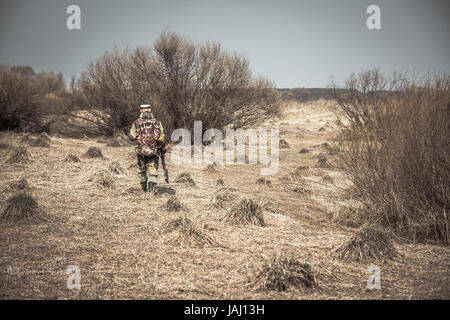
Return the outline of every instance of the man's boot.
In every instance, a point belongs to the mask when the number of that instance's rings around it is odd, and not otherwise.
[[[143,192],[147,192],[147,179],[143,177],[141,177],[140,180],[140,185],[141,189]]]
[[[148,192],[152,192],[156,191],[157,181],[156,177],[152,176],[149,176],[148,180],[148,184],[147,188]]]
[[[156,183],[150,182],[148,182],[148,186],[147,188],[148,192],[152,192],[156,191]]]

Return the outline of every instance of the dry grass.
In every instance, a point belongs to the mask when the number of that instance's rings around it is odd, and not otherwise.
[[[108,169],[111,173],[116,174],[121,174],[125,171],[124,170],[120,162],[115,160],[114,160],[108,165]]]
[[[308,290],[317,286],[313,270],[312,269],[309,264],[300,262],[294,254],[286,254],[272,255],[270,258],[266,259],[261,269],[252,282],[258,289],[267,290],[285,291],[292,288],[305,290],[304,289]]]
[[[303,149],[300,149],[299,153],[303,153],[301,154],[305,153],[309,153],[310,152],[309,149],[305,148],[301,148]]]
[[[263,211],[263,207],[252,199],[248,198],[243,198],[238,202],[232,205],[223,218],[224,221],[230,222],[233,224],[239,224],[243,225],[247,224],[251,224],[259,226],[265,226]]]
[[[193,179],[191,174],[186,172],[181,172],[183,173],[178,174],[175,179],[174,182],[177,183],[188,184],[186,185],[194,186],[196,185],[194,179]]]
[[[366,225],[364,226],[354,234],[348,242],[340,246],[336,251],[340,259],[363,262],[382,262],[391,259],[397,255],[397,251],[393,245],[391,235],[379,227]]]
[[[318,151],[316,147],[307,155],[298,154],[298,146],[316,146],[325,141],[333,141],[336,131],[331,128],[319,134],[316,129],[326,121],[334,121],[334,114],[315,102],[289,108],[288,118],[267,123],[263,127],[277,128],[279,121],[285,121],[292,148],[284,152],[278,174],[270,178],[274,188],[262,187],[253,183],[260,172],[259,165],[226,166],[216,177],[197,165],[176,166],[168,160],[169,170],[175,174],[184,171],[192,173],[198,188],[182,184],[169,185],[173,192],[164,191],[154,196],[140,191],[136,170],[128,170],[116,177],[116,189],[105,190],[86,180],[97,169],[105,169],[112,159],[128,164],[128,157],[133,148],[106,148],[108,161],[93,160],[72,164],[62,162],[61,158],[71,151],[81,157],[90,146],[101,146],[91,139],[69,139],[52,136],[52,149],[33,149],[33,165],[20,167],[13,165],[0,165],[0,191],[9,188],[9,184],[23,176],[29,181],[40,209],[45,208],[53,223],[0,224],[0,299],[85,299],[92,300],[139,299],[163,300],[168,299],[259,300],[354,299],[449,299],[449,248],[427,244],[401,243],[396,245],[400,257],[379,264],[383,277],[381,290],[366,290],[366,264],[350,263],[334,257],[331,250],[343,244],[356,230],[338,225],[331,214],[341,207],[359,206],[354,199],[344,199],[341,192],[350,185],[346,177],[333,169],[318,169],[314,167]],[[252,287],[245,285],[261,271],[263,264],[262,256],[270,257],[281,252],[294,252],[298,262],[311,264],[319,289],[289,286],[287,290],[256,290],[264,281],[264,276]],[[263,200],[260,204],[264,213],[265,227],[235,225],[221,220],[228,208],[216,209],[208,202],[219,187],[215,186],[217,178],[224,178],[226,186],[234,186],[240,201],[240,195]],[[312,196],[304,196],[278,189],[285,187],[277,178],[300,166],[310,166],[309,170],[300,171]],[[172,232],[163,232],[164,227],[182,215],[190,219],[195,230],[226,246],[222,247],[183,237],[181,227],[174,227]],[[82,290],[67,290],[65,269],[72,264],[81,266]],[[168,212],[163,208],[171,194],[175,194],[190,211]],[[21,134],[0,132],[0,141],[13,144],[21,138]],[[325,174],[331,174],[336,184],[319,183]],[[0,203],[0,213],[5,209],[6,199]],[[302,139],[294,139],[301,126]],[[0,197],[8,197],[13,193],[3,192]],[[288,183],[294,187],[302,183]],[[132,153],[134,163],[137,157]]]
[[[103,155],[101,151],[98,147],[89,147],[89,148],[85,154],[84,155],[85,157],[90,158],[103,158]]]
[[[208,172],[212,173],[217,171],[218,170],[218,166],[217,163],[213,162],[215,163],[209,164],[207,165],[205,169],[206,172]]]
[[[111,147],[120,147],[122,146],[120,142],[119,143],[118,139],[113,139],[109,141],[106,145],[106,146]]]
[[[346,94],[338,96],[339,111],[343,116],[340,127],[339,146],[339,167],[349,178],[361,196],[360,204],[371,208],[368,216],[375,218],[380,224],[412,242],[430,243],[450,245],[450,220],[448,214],[450,203],[450,150],[449,146],[450,126],[450,75],[445,75],[418,81],[403,74],[396,74],[387,78],[377,70],[369,70],[350,77],[346,82]]]
[[[192,221],[192,220],[185,216],[180,217],[172,220],[163,227],[163,232],[169,235],[168,243],[175,246],[186,247],[201,248],[208,247],[221,246],[210,237],[196,227]]]
[[[37,147],[46,148],[50,148],[50,138],[46,135],[41,135],[35,139],[31,139],[28,141],[28,145],[31,147]]]
[[[228,187],[223,187],[225,188],[221,188],[214,192],[210,201],[211,205],[215,208],[219,208],[223,209],[228,208],[234,204],[239,198],[239,192],[237,189]]]
[[[28,134],[24,134],[20,140],[20,143],[30,143],[28,142],[32,139],[31,138]]]
[[[220,178],[216,180],[216,186],[223,186],[224,184],[224,180],[221,178]]]
[[[70,153],[65,157],[64,161],[68,162],[77,163],[81,161],[79,157],[76,154]]]
[[[11,182],[9,186],[9,189],[13,191],[21,191],[26,190],[30,188],[28,183],[26,179],[23,177],[18,180]]]
[[[103,169],[98,169],[100,170],[97,170],[88,177],[88,181],[92,182],[96,185],[100,187],[112,189],[116,188],[115,187],[115,182],[116,178],[115,177],[111,172],[111,171]]]
[[[31,162],[30,155],[26,147],[18,146],[17,146],[10,150],[6,162],[8,164],[17,164],[15,165],[27,164]]]
[[[12,148],[12,146],[10,144],[2,142],[0,142],[0,151],[6,151]]]
[[[333,216],[333,220],[340,225],[347,227],[354,228],[360,228],[363,224],[363,218],[361,215],[361,211],[352,207],[344,207],[338,210],[337,210]]]
[[[50,144],[44,140],[40,138],[36,138],[38,139],[34,139],[29,142],[29,146],[32,147],[50,148]]]
[[[290,149],[290,145],[289,144],[286,140],[282,139],[280,139],[279,142],[279,148],[282,149]]]
[[[321,181],[323,182],[321,183],[332,183],[330,184],[334,183],[334,181],[332,177],[329,175],[327,174],[323,176]]]
[[[305,170],[304,167],[300,167],[290,172],[282,177],[281,178],[282,181],[287,182],[303,183],[305,182],[303,177],[302,176],[302,171]]]
[[[323,168],[327,168],[332,166],[331,165],[328,160],[326,156],[322,155],[319,155],[317,163],[317,167]]]
[[[257,179],[256,178],[256,183],[259,184],[265,185],[267,186],[271,186],[272,184],[271,180],[265,177],[261,177]]]
[[[21,192],[11,196],[7,201],[6,207],[1,216],[0,219],[1,222],[12,223],[24,221],[36,221],[40,219],[40,214],[37,202],[31,194],[23,192]]]
[[[183,210],[185,210],[185,206],[182,203],[177,197],[173,195],[167,201],[164,206],[167,211],[170,212],[177,212]]]

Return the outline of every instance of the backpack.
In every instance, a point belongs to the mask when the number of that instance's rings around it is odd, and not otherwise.
[[[138,140],[138,145],[135,152],[148,156],[152,155],[157,153],[157,141],[161,134],[161,131],[159,123],[156,119],[144,119],[139,118],[137,122],[138,127],[137,129],[138,135],[137,142]]]

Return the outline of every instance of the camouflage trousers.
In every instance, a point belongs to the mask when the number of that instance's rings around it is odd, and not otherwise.
[[[141,154],[137,154],[138,168],[138,173],[140,178],[140,182],[150,182],[157,183],[158,172],[159,162],[159,157],[156,155],[146,156]]]

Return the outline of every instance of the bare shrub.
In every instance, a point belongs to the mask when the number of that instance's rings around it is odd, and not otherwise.
[[[216,186],[223,186],[224,184],[224,180],[222,178],[218,178],[220,179],[217,179],[216,184]]]
[[[26,66],[12,66],[0,65],[0,130],[18,130],[36,133],[44,131],[49,131],[51,125],[56,119],[47,116],[56,113],[60,114],[67,111],[69,106],[67,99],[69,95],[61,73],[45,72],[35,73],[32,67]]]
[[[31,82],[35,72],[27,73],[18,72],[9,66],[0,65],[0,88],[2,89],[0,93],[0,129],[5,130],[9,130],[35,128],[39,129],[41,125],[40,114],[39,116],[38,92]]]
[[[103,158],[103,155],[101,151],[98,147],[89,147],[89,148],[85,154],[84,155],[85,157],[90,158]]]
[[[17,222],[25,220],[32,220],[34,221],[39,220],[39,211],[37,202],[31,194],[23,192],[12,195],[7,201],[7,204],[5,209],[0,217],[0,221],[5,222]]]
[[[266,79],[253,77],[249,68],[249,60],[242,56],[225,52],[218,43],[197,44],[173,32],[163,32],[150,48],[137,48],[133,50],[116,49],[106,53],[88,66],[81,76],[80,87],[90,108],[83,114],[71,115],[86,122],[86,133],[112,135],[117,131],[129,126],[138,116],[138,107],[144,100],[152,104],[154,115],[164,123],[165,130],[169,135],[175,128],[189,128],[194,120],[202,120],[204,130],[211,128],[221,129],[228,125],[239,127],[259,121],[278,112],[279,95],[271,82]]]
[[[445,76],[428,79],[419,83],[401,74],[395,74],[391,77],[385,77],[377,70],[369,70],[352,76],[345,82],[346,92],[336,96],[342,114],[346,121],[340,121],[340,143],[339,166],[350,178],[361,197],[360,201],[368,212],[367,216],[378,221],[384,226],[393,230],[400,236],[419,242],[431,242],[450,245],[449,220],[448,214],[450,189],[450,151],[448,140],[450,133],[450,76]]]
[[[317,286],[313,270],[312,269],[309,264],[300,262],[293,254],[282,254],[278,255],[272,255],[270,258],[266,259],[261,269],[252,282],[256,286],[260,289],[267,290],[271,290],[284,291],[290,288],[305,289],[311,289]]]
[[[366,225],[364,226],[353,235],[349,241],[336,249],[336,252],[340,259],[364,262],[383,262],[396,256],[397,252],[393,245],[391,235],[379,227]]]

